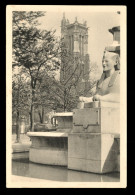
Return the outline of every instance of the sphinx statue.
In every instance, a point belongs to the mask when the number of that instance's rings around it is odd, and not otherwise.
[[[113,36],[117,32],[116,36],[114,36],[114,40],[113,44],[106,47],[103,56],[102,61],[102,65],[103,71],[101,76],[99,80],[97,81],[94,92],[92,97],[80,97],[77,109],[74,109],[73,114],[73,125],[72,132],[68,136],[68,168],[75,170],[82,170],[87,172],[100,173],[106,173],[118,171],[120,170],[120,107],[120,62],[119,58],[120,54],[120,46],[119,42],[120,28],[113,28]],[[115,41],[116,37],[118,40]]]
[[[97,82],[96,88],[94,96],[89,98],[85,97],[79,97],[79,101],[78,108],[80,108],[87,107],[90,102],[100,101],[115,102],[119,103],[120,101],[120,65],[119,54],[112,52],[104,51],[104,53],[102,61],[103,72],[100,79]]]

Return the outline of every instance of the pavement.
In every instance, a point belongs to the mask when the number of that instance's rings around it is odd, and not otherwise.
[[[56,181],[41,179],[26,177],[11,175],[7,177],[6,187],[9,188],[94,188],[92,187],[97,188],[124,188],[126,187],[124,183],[122,182],[64,182]]]

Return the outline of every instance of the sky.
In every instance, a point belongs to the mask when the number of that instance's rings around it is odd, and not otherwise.
[[[119,26],[120,24],[120,16],[121,15],[117,14],[117,9],[109,11],[108,7],[107,6],[104,10],[102,9],[96,9],[94,6],[94,10],[93,8],[89,8],[89,6],[66,6],[62,7],[58,6],[55,6],[51,8],[46,6],[44,9],[46,12],[45,16],[39,19],[40,24],[41,22],[40,28],[49,30],[52,29],[56,29],[56,36],[60,36],[61,34],[61,22],[63,15],[64,12],[65,14],[66,19],[69,19],[69,22],[72,23],[75,21],[75,17],[77,17],[78,22],[81,23],[86,20],[87,22],[87,27],[89,27],[88,34],[88,52],[90,56],[90,61],[92,62],[96,62],[98,67],[99,72],[102,72],[102,59],[104,48],[108,45],[112,44],[113,40],[113,35],[107,30],[115,26]]]

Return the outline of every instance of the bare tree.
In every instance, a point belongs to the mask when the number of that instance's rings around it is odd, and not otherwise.
[[[17,72],[19,73],[14,73],[13,71],[12,80],[12,116],[16,116],[16,133],[17,137],[16,138],[16,142],[19,142],[20,140],[20,135],[19,126],[20,116],[30,112],[31,98],[31,91],[29,83],[29,79],[28,81],[24,71],[22,69]]]
[[[90,94],[92,88],[95,86],[96,82],[94,79],[90,79],[89,77],[90,73],[94,71],[95,67],[92,65],[88,71],[85,74],[84,69],[85,64],[84,63],[79,55],[74,56],[64,47],[64,43],[62,42],[61,41],[60,66],[60,80],[56,81],[54,77],[46,77],[45,81],[42,80],[42,88],[41,93],[43,93],[47,92],[48,101],[48,105],[49,105],[49,101],[51,106],[59,111],[71,111],[75,108],[76,108],[78,100],[81,95],[85,96],[89,94]],[[90,60],[87,57],[86,60]],[[43,98],[46,99],[47,101],[47,98]]]

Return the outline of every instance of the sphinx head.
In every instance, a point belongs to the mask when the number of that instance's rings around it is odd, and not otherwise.
[[[119,56],[117,53],[105,51],[103,57],[102,61],[103,71],[108,71],[113,69],[117,70],[120,69]]]

